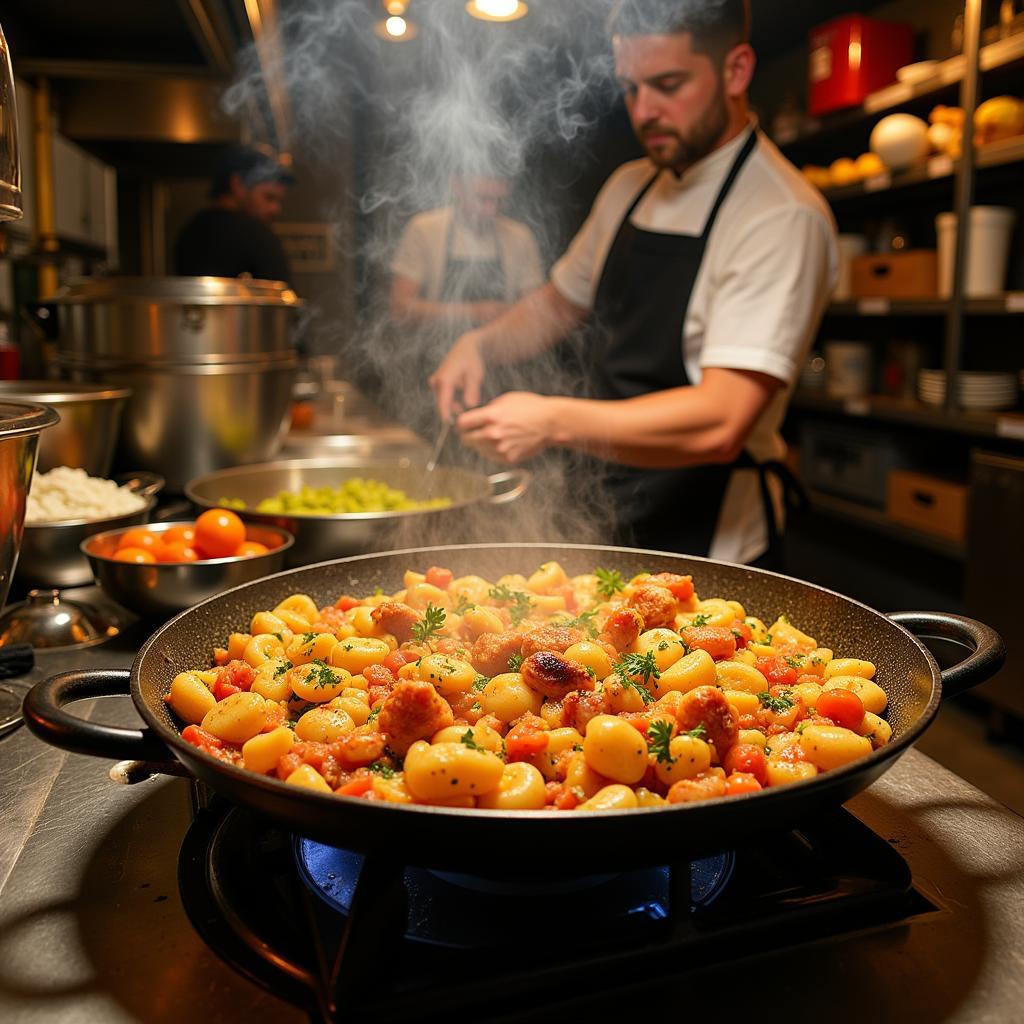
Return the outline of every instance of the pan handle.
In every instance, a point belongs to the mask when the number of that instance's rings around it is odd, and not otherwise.
[[[942,698],[956,696],[994,676],[1004,664],[1006,652],[1004,643],[1000,635],[987,625],[972,619],[951,613],[914,611],[890,613],[888,617],[919,638],[940,638],[949,640],[971,649],[966,658],[955,666],[941,670]]]
[[[526,470],[519,469],[493,474],[487,477],[492,492],[488,499],[489,503],[497,505],[504,504],[517,500],[526,492],[532,480],[532,473]]]
[[[140,730],[103,725],[86,721],[63,711],[64,706],[75,701],[98,697],[130,694],[130,670],[80,671],[64,672],[38,683],[27,693],[23,706],[24,723],[34,734],[47,743],[65,750],[120,760],[175,761],[172,751],[148,728]]]

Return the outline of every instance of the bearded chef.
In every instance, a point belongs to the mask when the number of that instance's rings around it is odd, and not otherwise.
[[[818,326],[837,272],[835,224],[825,201],[761,133],[749,112],[747,94],[757,60],[749,42],[749,0],[618,0],[609,22],[617,75],[630,119],[647,157],[621,166],[605,183],[580,231],[543,285],[494,322],[463,334],[430,380],[441,417],[459,411],[457,426],[464,443],[501,462],[516,463],[550,448],[574,449],[600,457],[619,526],[617,542],[758,565],[778,566],[784,445],[779,433],[789,394]],[[597,383],[588,398],[509,392],[478,408],[487,366],[518,362],[554,345],[587,322]]]

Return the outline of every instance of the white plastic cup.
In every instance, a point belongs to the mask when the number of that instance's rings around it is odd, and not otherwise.
[[[869,344],[861,342],[832,341],[824,344],[827,378],[826,391],[829,396],[835,398],[857,398],[866,396],[870,392],[872,371],[871,348]]]
[[[1011,237],[1017,216],[1013,208],[978,206],[971,208],[971,225],[966,259],[965,296],[972,298],[987,297],[1001,294],[1005,286]],[[939,270],[939,291],[942,298],[952,295],[957,231],[957,215],[951,212],[939,214],[936,218]]]
[[[852,266],[854,258],[865,253],[868,247],[868,240],[864,235],[852,234],[840,234],[838,238],[839,263],[837,283],[832,296],[833,300],[838,301],[849,300],[852,296]]]

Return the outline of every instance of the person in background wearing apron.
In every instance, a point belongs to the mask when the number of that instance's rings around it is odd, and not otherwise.
[[[779,534],[787,477],[780,429],[789,395],[824,311],[839,268],[835,224],[826,202],[758,129],[748,110],[747,93],[757,60],[749,43],[748,0],[619,0],[609,20],[617,73],[629,116],[648,157],[620,167],[602,188],[588,218],[545,284],[491,324],[464,333],[430,380],[441,416],[463,409],[456,423],[465,444],[502,462],[515,463],[552,447],[588,452],[604,460],[605,497],[617,526],[616,543],[773,567],[780,563]],[[589,319],[597,382],[589,396],[547,396],[513,391],[478,407],[487,366],[519,361],[555,344]]]
[[[428,368],[420,380],[442,360],[456,338],[469,328],[488,323],[507,311],[514,302],[540,285],[544,278],[538,243],[529,227],[498,213],[509,192],[508,182],[498,178],[466,174],[452,179],[452,205],[414,215],[405,228],[391,263],[390,321],[394,329],[408,342],[401,356],[405,361],[416,359]],[[424,434],[437,429],[429,394],[418,404]]]

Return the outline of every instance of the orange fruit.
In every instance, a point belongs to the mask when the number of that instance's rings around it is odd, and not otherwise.
[[[195,538],[195,528],[191,525],[177,525],[169,528],[161,533],[162,541],[166,544],[182,542],[188,545],[194,544]]]
[[[195,524],[195,536],[194,547],[200,555],[211,558],[230,557],[245,540],[245,527],[241,519],[232,511],[225,509],[210,509],[199,516]]]
[[[198,552],[185,541],[173,541],[164,544],[155,551],[157,560],[162,563],[194,562],[199,560]]]
[[[236,557],[250,557],[267,554],[269,550],[266,545],[258,542],[250,541],[244,541],[238,548],[235,553]]]
[[[135,564],[142,564],[155,563],[157,560],[152,550],[138,547],[121,547],[113,556],[114,560]]]
[[[155,548],[162,542],[159,534],[144,527],[136,527],[128,530],[119,538],[118,549],[135,548],[149,550]]]

